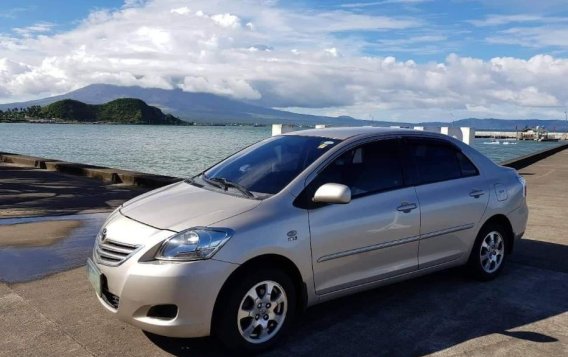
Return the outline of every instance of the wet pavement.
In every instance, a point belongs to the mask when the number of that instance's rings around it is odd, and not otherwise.
[[[0,228],[4,225],[11,225],[18,224],[25,230],[25,224],[50,221],[67,221],[72,220],[81,222],[79,227],[73,229],[68,236],[48,246],[0,247],[0,281],[8,283],[24,282],[42,278],[51,274],[64,271],[84,265],[87,257],[91,254],[96,235],[109,214],[107,211],[102,213],[55,216],[37,217],[11,218],[0,219]]]
[[[104,183],[97,180],[0,162],[0,282],[12,283],[29,281],[74,268],[83,266],[93,247],[95,236],[110,212],[124,202],[147,191],[146,189]],[[28,244],[24,246],[2,245],[2,235],[7,233],[1,227],[17,225],[24,232],[31,230],[32,223],[52,221],[56,229],[59,223],[62,232],[69,221],[80,221],[79,227],[73,229],[61,239],[56,239],[53,244]],[[12,242],[15,237],[9,237]],[[39,235],[44,233],[39,231]]]

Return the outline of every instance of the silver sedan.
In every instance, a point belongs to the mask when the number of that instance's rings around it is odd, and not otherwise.
[[[459,265],[465,265],[474,277],[490,281],[500,273],[517,240],[524,234],[528,215],[525,181],[513,170],[499,166],[472,148],[448,136],[401,129],[367,128],[336,128],[301,131],[269,138],[239,152],[190,179],[153,191],[129,201],[112,213],[97,236],[92,258],[87,261],[88,275],[103,306],[122,320],[156,334],[177,337],[217,336],[228,348],[241,351],[259,351],[273,346],[284,334],[300,311],[322,301]]]

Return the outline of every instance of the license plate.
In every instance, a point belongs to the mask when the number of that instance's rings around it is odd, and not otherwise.
[[[95,290],[97,295],[100,296],[102,295],[101,282],[101,273],[94,263],[89,259],[88,258],[86,267],[87,271],[88,278]]]

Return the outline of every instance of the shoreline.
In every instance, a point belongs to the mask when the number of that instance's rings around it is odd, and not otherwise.
[[[76,124],[81,125],[109,125],[132,126],[183,126],[206,127],[249,127],[270,128],[275,123],[255,123],[241,122],[217,123],[195,122],[186,121],[182,119],[185,123],[181,124],[156,124],[104,122],[63,121],[48,119],[20,120],[10,121],[0,120],[0,124],[68,124],[72,125]],[[482,128],[480,129],[475,129],[475,138],[483,138],[487,139],[494,138],[501,139],[516,140],[509,135],[515,129],[504,129]],[[289,123],[277,123],[282,125],[291,126],[297,128],[315,128],[316,124],[312,125]],[[552,135],[568,135],[568,131],[561,131],[548,132]],[[425,123],[409,123],[413,126],[417,126]],[[487,133],[503,133],[502,137],[498,135]],[[359,126],[367,126],[365,122]],[[451,123],[445,123],[451,127]],[[385,127],[379,125],[376,127]],[[559,140],[564,142],[564,139]]]
[[[62,125],[66,124],[75,125],[109,125],[132,126],[189,126],[212,127],[257,127],[268,128],[272,126],[272,123],[268,124],[234,123],[208,123],[190,122],[188,121],[182,124],[156,124],[134,123],[101,122],[64,121],[47,119],[44,121],[39,119],[36,121],[21,120],[13,121],[4,121],[0,120],[0,124],[55,124]],[[299,125],[291,124],[285,124],[294,126],[298,128],[314,128],[314,126]]]

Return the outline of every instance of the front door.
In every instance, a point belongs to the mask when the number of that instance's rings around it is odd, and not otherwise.
[[[341,183],[350,187],[352,194],[352,201],[347,204],[329,204],[309,209],[313,267],[316,293],[322,294],[356,286],[416,270],[418,266],[417,258],[420,221],[420,210],[414,187],[405,186],[399,155],[398,140],[390,139],[365,144],[349,150],[342,154],[323,170],[310,185],[312,192],[324,183]]]

